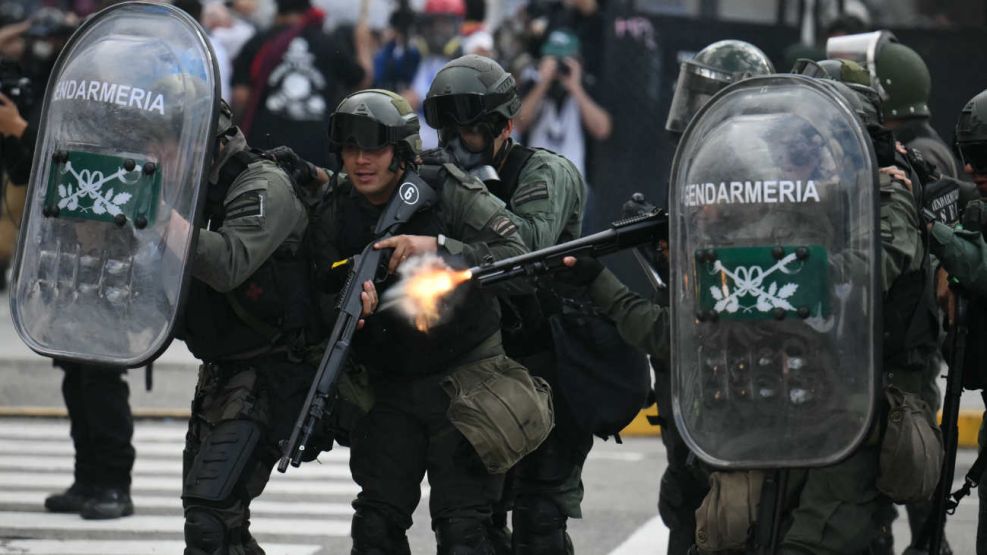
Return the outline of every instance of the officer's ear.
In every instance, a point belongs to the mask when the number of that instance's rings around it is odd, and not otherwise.
[[[508,119],[506,124],[503,128],[498,138],[502,140],[506,140],[508,138],[512,135],[513,127],[513,119]]]

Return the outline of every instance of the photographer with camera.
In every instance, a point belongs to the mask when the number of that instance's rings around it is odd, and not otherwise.
[[[587,134],[594,140],[606,140],[612,132],[611,115],[594,100],[585,85],[583,67],[580,57],[580,41],[575,34],[565,29],[558,29],[550,33],[542,47],[540,60],[536,77],[523,98],[517,126],[517,133],[527,134],[527,142],[530,146],[546,148],[563,156],[574,163],[582,175],[586,175],[586,161]]]

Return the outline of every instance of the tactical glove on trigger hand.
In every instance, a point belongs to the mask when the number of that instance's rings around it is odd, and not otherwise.
[[[596,258],[589,256],[578,256],[574,266],[565,268],[556,273],[556,279],[563,283],[577,286],[586,287],[590,285],[599,275],[603,271],[604,267]]]

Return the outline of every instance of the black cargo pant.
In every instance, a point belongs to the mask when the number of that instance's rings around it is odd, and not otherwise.
[[[75,466],[74,477],[76,483],[129,490],[135,455],[135,450],[131,442],[133,434],[133,420],[129,403],[129,387],[123,376],[125,370],[109,367],[87,365],[57,360],[55,364],[64,370],[62,390],[70,421],[72,437],[75,449]]]
[[[287,438],[298,416],[314,374],[314,368],[309,365],[290,361],[278,354],[249,360],[201,365],[186,438],[183,466],[183,503],[185,515],[186,554],[214,553],[259,555],[264,553],[249,532],[249,503],[263,492],[275,464],[280,456],[279,440]]]
[[[667,361],[659,361],[651,356],[651,360],[655,373],[655,385],[656,401],[661,421],[661,439],[666,449],[667,467],[660,481],[658,509],[663,522],[669,530],[668,555],[685,555],[695,541],[696,520],[695,514],[709,490],[707,478],[687,446],[677,428],[672,410],[670,370],[667,366]]]
[[[443,376],[405,377],[371,374],[371,383],[375,397],[373,409],[356,424],[351,436],[350,466],[353,478],[362,489],[353,504],[356,511],[352,527],[353,553],[410,553],[405,532],[412,524],[412,515],[421,498],[421,481],[427,475],[430,486],[429,508],[440,554],[453,545],[487,545],[484,523],[490,519],[492,504],[499,496],[504,476],[489,473],[467,439],[455,428],[446,415],[450,400],[440,384]]]

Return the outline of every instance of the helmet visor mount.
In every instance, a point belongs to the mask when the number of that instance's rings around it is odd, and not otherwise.
[[[982,174],[987,174],[987,141],[979,141],[975,142],[965,142],[957,144],[957,150],[963,164],[969,164],[975,173]]]
[[[345,113],[336,113],[332,117],[329,135],[330,142],[334,149],[339,149],[347,145],[353,145],[365,150],[377,150],[399,141],[402,129],[389,127],[369,117]]]
[[[492,112],[498,106],[507,102],[511,99],[511,93],[479,94],[475,93],[437,95],[425,99],[424,105],[425,119],[428,124],[437,129],[450,126],[469,126]]]
[[[679,75],[665,127],[669,131],[677,133],[683,132],[695,113],[714,95],[736,79],[733,74],[721,71],[691,62],[682,62]]]

